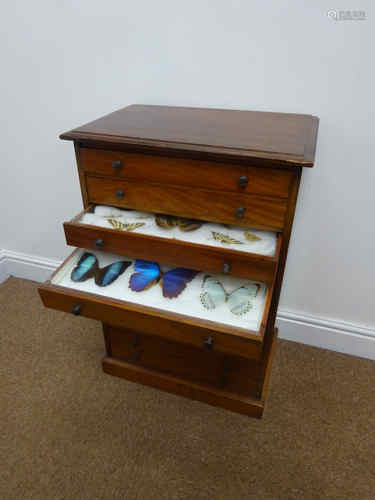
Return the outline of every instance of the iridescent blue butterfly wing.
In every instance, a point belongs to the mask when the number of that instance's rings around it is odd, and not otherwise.
[[[98,268],[98,263],[97,259],[95,255],[91,253],[85,252],[81,257],[78,262],[76,266],[72,271],[71,276],[72,281],[81,282],[86,280],[94,276]]]
[[[136,260],[134,268],[135,272],[131,275],[129,283],[129,287],[134,291],[139,292],[144,290],[150,287],[159,280],[161,273],[159,265],[157,263],[143,260]]]
[[[95,276],[95,282],[97,285],[102,287],[107,286],[114,282],[132,263],[131,261],[119,261],[106,266],[98,271]]]
[[[163,296],[169,298],[174,298],[178,296],[186,287],[187,283],[191,282],[194,278],[199,272],[191,269],[181,268],[175,268],[168,272],[163,275],[162,283]]]

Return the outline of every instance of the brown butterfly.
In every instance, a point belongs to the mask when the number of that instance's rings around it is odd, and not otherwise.
[[[198,229],[202,226],[202,222],[197,220],[191,219],[180,218],[177,223],[180,230],[185,232],[192,231]]]
[[[193,219],[189,219],[172,216],[171,215],[157,214],[155,217],[155,221],[158,226],[164,229],[171,229],[177,226],[180,230],[185,232],[192,231],[198,229],[202,226],[203,222]]]
[[[173,216],[160,214],[156,214],[155,217],[155,221],[158,226],[164,229],[171,229],[177,225],[177,218]]]

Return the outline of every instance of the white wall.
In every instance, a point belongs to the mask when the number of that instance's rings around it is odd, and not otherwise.
[[[309,113],[321,118],[315,168],[304,172],[280,309],[374,328],[374,265],[375,247],[374,224],[374,63],[375,31],[373,2],[341,2],[340,9],[366,10],[367,20],[334,22],[325,13],[336,6],[323,1],[188,0],[129,1],[123,0],[7,0],[1,4],[1,69],[0,86],[1,114],[0,129],[1,145],[0,248],[59,260],[67,254],[61,223],[79,211],[81,203],[72,144],[57,140],[57,134],[131,103],[185,105]]]

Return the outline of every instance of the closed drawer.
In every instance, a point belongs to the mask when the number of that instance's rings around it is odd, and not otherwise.
[[[85,216],[90,214],[96,207],[90,207],[70,221],[64,223],[64,228],[67,244],[76,247],[100,250],[130,257],[156,261],[162,264],[167,264],[175,266],[192,267],[214,273],[224,273],[249,279],[263,281],[269,285],[273,282],[278,263],[282,236],[269,233],[262,238],[273,238],[276,246],[274,255],[270,256],[258,254],[250,251],[252,245],[247,243],[244,237],[243,252],[226,247],[210,246],[208,241],[204,244],[198,244],[196,239],[191,242],[170,237],[159,237],[140,233],[102,227],[85,223]],[[155,224],[154,220],[147,219],[146,224]],[[183,233],[186,238],[193,233],[189,233]]]
[[[279,231],[283,229],[287,205],[286,199],[268,197],[255,195],[231,193],[227,192],[168,185],[147,183],[122,179],[114,179],[105,177],[87,176],[86,181],[89,202],[131,208],[158,213],[163,213],[204,220],[232,224],[249,227]]]
[[[76,283],[72,282],[68,283],[71,270],[77,262],[82,252],[77,250],[64,262],[49,281],[39,287],[39,292],[45,306],[62,311],[84,316],[117,326],[138,332],[161,337],[165,339],[201,348],[206,350],[236,355],[248,358],[260,359],[262,350],[263,336],[267,322],[272,293],[272,287],[268,288],[267,295],[262,301],[263,305],[259,309],[260,327],[258,331],[232,326],[223,322],[217,323],[218,313],[210,314],[211,320],[192,315],[192,302],[179,302],[178,308],[182,313],[173,312],[169,309],[172,299],[165,299],[166,308],[162,309],[160,305],[161,292],[157,289],[159,308],[152,307],[152,302],[147,299],[151,306],[145,306],[145,301],[141,302],[142,292],[138,294],[129,291],[129,275],[124,274],[118,278],[116,286],[111,285],[105,289],[97,287],[88,292],[78,288]],[[120,300],[119,296],[128,297],[133,294],[131,300]],[[197,278],[196,289],[200,289],[201,278]],[[195,304],[199,305],[199,295],[197,295]],[[114,292],[114,288],[120,291],[120,295]],[[189,283],[188,287],[194,287],[194,283]],[[250,324],[245,317],[244,324]],[[187,294],[188,288],[182,293]]]
[[[125,329],[121,329],[105,324],[104,331],[108,355],[113,358],[147,368],[200,383],[208,384],[214,387],[228,389],[236,393],[255,397],[257,392],[256,376],[259,375],[257,363],[250,363],[244,358],[236,357],[215,351],[211,352],[188,345],[170,341],[156,336],[142,334]]]
[[[80,166],[85,172],[108,176],[114,176],[147,182],[154,182],[235,192],[266,195],[287,199],[292,176],[292,171],[273,168],[265,168],[197,160],[129,153],[96,149],[80,148]]]

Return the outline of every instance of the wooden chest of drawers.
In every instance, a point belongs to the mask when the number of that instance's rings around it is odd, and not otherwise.
[[[105,372],[259,418],[263,412],[277,332],[274,326],[302,168],[313,166],[318,125],[318,119],[313,116],[257,112],[133,105],[62,135],[61,139],[74,140],[84,211],[63,224],[67,243],[78,248],[39,290],[45,306],[102,321],[106,350],[103,366]],[[106,288],[92,279],[74,282],[72,272],[87,253],[95,256],[99,266],[91,277],[113,262],[126,258],[127,271]],[[141,259],[153,264],[156,279],[140,291],[132,288],[131,281]],[[176,267],[201,271],[183,284],[177,295],[168,295],[167,282],[175,279]],[[195,231],[179,230],[177,221],[187,219]],[[172,232],[163,234],[159,216],[171,224]],[[118,222],[135,216],[134,225]]]

